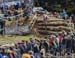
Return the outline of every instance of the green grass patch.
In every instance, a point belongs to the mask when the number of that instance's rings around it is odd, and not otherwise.
[[[6,36],[4,37],[0,36],[0,45],[10,43],[16,43],[21,40],[29,40],[29,38],[38,39],[40,39],[38,37],[31,35],[27,35],[29,36]]]

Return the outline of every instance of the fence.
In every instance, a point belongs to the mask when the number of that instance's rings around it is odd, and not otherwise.
[[[5,21],[5,27],[2,29],[1,27],[0,31],[4,30],[4,32],[3,33],[7,35],[12,34],[16,34],[21,35],[23,32],[23,34],[28,33],[26,34],[30,33],[29,29],[29,25],[25,25],[27,26],[23,25],[23,24],[25,20],[25,16],[24,18],[22,14],[20,16],[20,14],[16,16],[6,17],[0,18],[1,20]],[[19,25],[20,25],[20,26],[19,27]]]

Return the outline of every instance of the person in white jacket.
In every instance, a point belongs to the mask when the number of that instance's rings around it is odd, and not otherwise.
[[[46,52],[44,47],[42,47],[40,51],[41,57],[41,58],[45,58],[46,56]]]

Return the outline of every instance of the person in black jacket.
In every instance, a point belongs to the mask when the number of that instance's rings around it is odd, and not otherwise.
[[[34,58],[39,58],[39,46],[36,42],[34,45],[34,49],[33,47],[34,51]]]
[[[67,41],[66,42],[66,50],[67,52],[71,52],[72,45],[72,41],[71,37],[68,37]]]
[[[17,10],[14,11],[14,16],[16,16],[16,20],[17,20],[19,13],[18,14]]]
[[[48,42],[46,41],[45,40],[43,44],[44,46],[47,53],[48,51]]]
[[[24,9],[23,14],[24,12],[23,17],[25,17],[26,22],[29,18],[28,12],[29,8],[28,6]]]

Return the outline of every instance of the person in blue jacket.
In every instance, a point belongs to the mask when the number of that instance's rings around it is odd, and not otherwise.
[[[2,58],[2,54],[0,52],[0,58]]]

